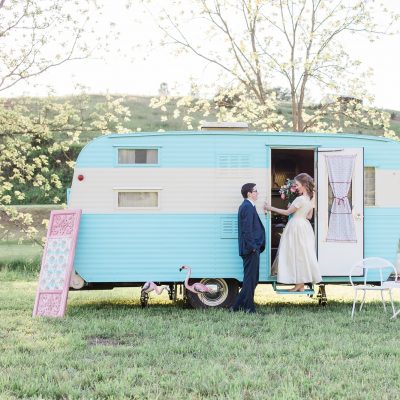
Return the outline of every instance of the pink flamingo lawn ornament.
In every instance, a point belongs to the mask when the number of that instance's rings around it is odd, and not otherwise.
[[[214,293],[214,290],[211,289],[207,286],[201,283],[197,282],[192,285],[189,285],[189,280],[191,273],[191,268],[188,266],[182,266],[179,270],[179,271],[186,270],[188,271],[186,277],[184,284],[186,289],[192,292],[197,294],[202,293]]]
[[[142,286],[141,293],[141,297],[140,299],[142,307],[143,307],[147,306],[149,297],[149,293],[154,291],[157,295],[159,295],[165,290],[167,290],[170,295],[170,292],[169,287],[165,285],[161,286],[159,286],[153,282],[149,281]]]

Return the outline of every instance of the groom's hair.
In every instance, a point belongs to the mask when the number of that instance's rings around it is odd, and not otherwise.
[[[247,199],[248,195],[248,192],[252,192],[254,188],[257,185],[254,183],[247,183],[243,185],[241,189],[241,193],[243,197],[243,198]]]

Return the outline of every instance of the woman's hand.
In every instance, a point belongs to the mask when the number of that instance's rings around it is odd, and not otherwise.
[[[270,212],[272,208],[271,205],[269,205],[266,201],[264,204],[264,211],[266,214],[269,210]]]

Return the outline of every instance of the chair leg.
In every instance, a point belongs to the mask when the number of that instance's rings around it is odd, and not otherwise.
[[[384,309],[385,312],[387,312],[386,307],[385,301],[383,295],[383,290],[379,291],[381,292],[381,296],[382,302]]]
[[[361,311],[363,306],[365,302],[366,290],[364,290],[362,301],[360,305],[360,309],[359,310]]]
[[[389,294],[392,308],[393,314],[393,318],[396,314],[396,311],[394,306],[392,294],[391,289],[389,289]]]
[[[358,292],[356,288],[355,291],[353,303],[351,318],[353,319],[355,310],[355,308],[357,297]]]
[[[391,318],[392,319],[396,319],[399,314],[400,314],[400,310],[398,310],[398,312],[397,310]]]

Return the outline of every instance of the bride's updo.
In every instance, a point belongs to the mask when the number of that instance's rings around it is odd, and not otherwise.
[[[306,173],[301,173],[295,177],[294,180],[300,182],[305,188],[307,193],[311,200],[313,198],[314,194],[315,187],[313,178],[309,175]]]

